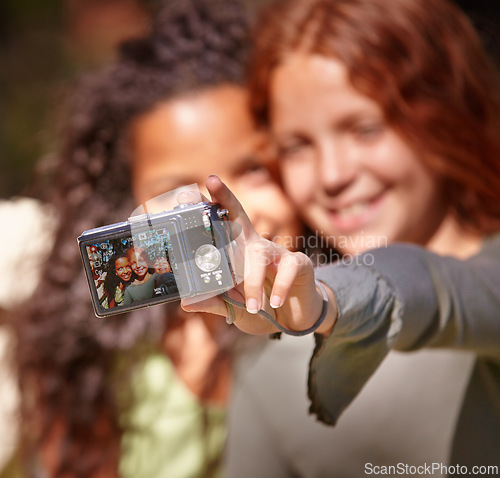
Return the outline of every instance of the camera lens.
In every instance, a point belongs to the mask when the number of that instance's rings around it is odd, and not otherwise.
[[[221,259],[221,255],[218,249],[214,246],[209,244],[205,244],[198,248],[195,254],[195,263],[201,270],[205,272],[209,272],[215,270],[220,265]]]

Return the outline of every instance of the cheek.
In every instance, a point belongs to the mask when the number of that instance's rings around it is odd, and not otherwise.
[[[376,177],[386,183],[394,185],[399,185],[403,187],[413,187],[419,183],[424,179],[424,183],[430,174],[423,165],[421,160],[413,150],[393,132],[389,132],[384,140],[364,156],[370,160],[364,165]]]
[[[446,212],[446,200],[442,195],[442,184],[435,174],[430,171],[424,164],[421,158],[401,141],[394,141],[391,148],[388,148],[373,156],[375,160],[372,164],[372,173],[388,187],[391,195],[386,212],[385,222],[387,229],[392,231],[391,240],[421,242],[422,237],[427,237],[441,220]]]
[[[409,215],[414,220],[423,224],[435,222],[444,212],[446,208],[446,200],[443,196],[442,191],[442,183],[431,173],[427,169],[415,168],[412,174],[407,176],[406,201]]]
[[[275,208],[274,195],[269,193],[269,186],[252,187],[248,187],[244,184],[239,184],[233,183],[232,189],[228,182],[228,187],[232,190],[240,201],[251,221],[255,221],[262,216],[262,214]]]
[[[293,207],[289,199],[287,198],[278,185],[272,182],[268,182],[257,188],[253,187],[249,188],[243,187],[239,187],[234,191],[236,195],[240,200],[249,217],[257,229],[264,228],[267,232],[272,231],[278,234],[284,231],[288,234],[294,234],[298,229],[296,215]]]
[[[284,187],[287,195],[294,204],[301,205],[310,202],[314,195],[316,174],[315,169],[315,165],[310,161],[299,161],[295,162],[291,161],[283,161],[280,168]]]

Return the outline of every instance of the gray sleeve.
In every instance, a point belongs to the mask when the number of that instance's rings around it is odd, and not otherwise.
[[[129,286],[125,289],[124,298],[124,305],[130,305],[133,301],[132,297],[129,290],[130,286]]]
[[[494,357],[499,357],[500,329],[500,237],[486,243],[480,254],[464,261],[434,254],[418,246],[401,244],[370,251],[354,259],[358,265],[332,265],[317,269],[317,277],[323,281],[334,291],[339,307],[339,319],[332,334],[328,339],[317,338],[317,346],[311,361],[309,381],[309,394],[311,401],[311,411],[327,423],[334,424],[342,411],[348,406],[383,360],[391,348],[402,350],[413,350],[424,347],[441,347],[471,350],[479,354]]]

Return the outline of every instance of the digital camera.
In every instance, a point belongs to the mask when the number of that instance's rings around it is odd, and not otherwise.
[[[147,213],[132,217],[127,221],[86,231],[78,238],[79,245],[90,289],[96,316],[103,317],[164,302],[208,294],[216,295],[237,285],[232,262],[231,229],[228,219],[228,211],[213,203],[190,203],[176,206],[173,210],[156,214]]]

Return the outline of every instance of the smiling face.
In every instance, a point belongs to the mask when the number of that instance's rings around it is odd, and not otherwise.
[[[169,263],[167,259],[165,258],[157,258],[154,264],[155,272],[159,274],[167,273],[171,273],[172,271]]]
[[[259,157],[259,149],[263,146],[264,138],[255,131],[247,107],[247,95],[243,88],[236,86],[220,86],[205,90],[199,93],[164,102],[151,111],[144,114],[135,121],[131,128],[131,144],[134,161],[133,176],[133,188],[136,199],[141,203],[151,198],[181,186],[197,183],[205,195],[204,185],[208,175],[217,174],[237,196],[254,223],[257,230],[268,237],[296,235],[299,230],[293,209]]]
[[[385,121],[383,112],[376,102],[355,90],[348,80],[346,68],[338,60],[321,56],[296,53],[289,56],[273,73],[271,85],[271,125],[279,150],[281,169],[285,189],[307,223],[321,235],[330,237],[330,243],[344,253],[356,253],[387,242],[404,241],[426,244],[444,220],[447,209],[438,178],[424,166],[417,154]]]
[[[147,260],[145,256],[145,251],[140,248],[136,248],[128,251],[128,257],[131,267],[133,271],[136,275],[139,281],[143,280],[148,273],[148,268],[149,268]]]
[[[124,282],[129,282],[132,276],[132,270],[131,266],[127,257],[120,257],[115,260],[115,271],[117,276]]]

